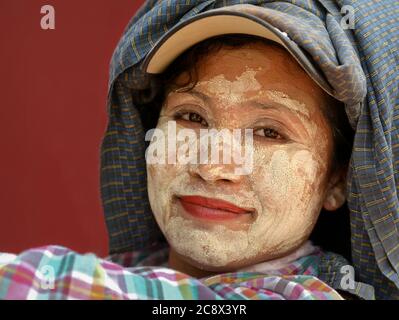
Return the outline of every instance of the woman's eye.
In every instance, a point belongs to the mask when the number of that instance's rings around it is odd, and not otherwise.
[[[184,112],[186,113],[179,114],[178,113],[177,118],[179,118],[192,122],[196,122],[201,124],[202,125],[207,126],[207,122],[198,114],[193,112]]]
[[[283,139],[283,136],[282,136],[275,130],[271,128],[261,128],[263,129],[258,129],[254,131],[255,134],[269,138],[274,139]]]

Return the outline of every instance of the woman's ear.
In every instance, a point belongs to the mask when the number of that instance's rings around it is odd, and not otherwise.
[[[340,170],[333,174],[329,182],[328,181],[328,186],[324,200],[323,207],[325,210],[332,211],[336,210],[342,206],[345,202],[346,198],[346,170]]]

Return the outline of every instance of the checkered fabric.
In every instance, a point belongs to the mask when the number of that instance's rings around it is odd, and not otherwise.
[[[229,273],[197,279],[167,267],[168,247],[157,246],[138,251],[113,255],[106,259],[101,259],[92,254],[79,254],[67,248],[59,246],[48,246],[30,249],[17,255],[0,254],[0,299],[28,299],[32,300],[73,299],[151,300],[155,299],[224,300],[338,300],[343,300],[339,293],[319,279],[319,265],[324,253],[316,248],[313,252],[268,275],[252,272],[239,272]]]
[[[348,203],[351,215],[352,253],[357,279],[375,287],[377,298],[399,298],[399,206],[397,188],[399,160],[398,148],[399,90],[399,2],[384,0],[363,1],[357,0],[328,1],[324,0],[248,1],[190,1],[156,1],[150,0],[145,3],[127,25],[111,59],[108,102],[109,122],[101,147],[101,191],[106,221],[109,232],[110,253],[117,253],[143,249],[162,238],[152,214],[147,196],[144,133],[139,111],[133,103],[132,94],[141,90],[151,91],[152,79],[141,70],[141,62],[148,52],[167,30],[179,23],[202,12],[219,8],[244,11],[265,20],[283,31],[303,49],[315,62],[334,90],[336,98],[345,103],[347,115],[356,133],[348,177]],[[355,29],[344,29],[341,22],[346,5],[354,9]],[[336,258],[326,259],[325,270],[331,275],[338,275]]]

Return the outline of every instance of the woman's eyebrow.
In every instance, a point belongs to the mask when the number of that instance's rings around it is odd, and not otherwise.
[[[266,91],[267,97],[272,101],[268,102],[262,102],[255,100],[250,100],[247,102],[256,107],[263,109],[271,108],[276,109],[281,107],[287,110],[287,111],[300,114],[308,120],[310,120],[309,112],[304,104],[296,100],[290,98],[285,94],[281,92],[277,91]],[[181,88],[174,91],[177,92],[191,94],[195,96],[203,101],[210,106],[212,98],[206,94],[197,90],[193,88],[186,91],[182,91],[186,88]]]
[[[298,104],[300,103],[295,100],[291,99],[284,98],[286,99],[280,99],[277,101],[273,99],[269,102],[261,102],[256,100],[252,100],[248,101],[249,104],[255,107],[263,109],[267,109],[269,108],[276,109],[283,108],[288,111],[292,113],[298,113],[304,117],[308,120],[310,120],[309,112],[305,109],[304,105]]]

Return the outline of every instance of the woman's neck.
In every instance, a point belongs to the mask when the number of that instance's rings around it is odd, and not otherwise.
[[[217,274],[217,273],[204,270],[195,267],[185,261],[171,248],[169,253],[169,257],[168,264],[169,268],[173,269],[180,272],[184,273],[192,277],[199,278],[205,277]]]
[[[282,257],[276,259],[260,262],[262,263],[253,264],[243,268],[238,269],[237,271],[250,272],[255,272],[270,273],[288,266],[288,265],[302,257],[312,254],[320,249],[313,245],[311,241],[307,241],[290,253]],[[177,252],[170,248],[168,266],[173,269],[186,274],[196,278],[200,278],[220,274],[220,272],[212,272],[201,269],[194,266],[185,261]]]

